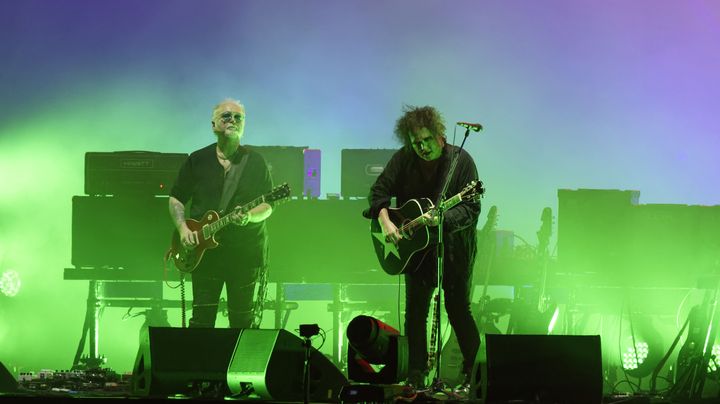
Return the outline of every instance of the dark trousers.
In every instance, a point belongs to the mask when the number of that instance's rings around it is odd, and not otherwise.
[[[480,343],[479,333],[471,311],[470,304],[471,270],[455,272],[450,268],[446,267],[443,283],[445,306],[450,324],[455,332],[463,358],[463,371],[466,375],[471,373]],[[437,277],[426,273],[424,274],[408,274],[405,278],[406,301],[405,332],[408,338],[409,352],[409,373],[427,373],[428,352],[427,331],[428,317],[431,299],[437,283],[431,281]],[[431,271],[436,270],[430,265],[421,271]]]
[[[189,322],[189,327],[198,327],[211,328],[215,326],[219,305],[220,297],[223,286],[227,288],[227,305],[229,324],[230,328],[249,328],[253,321],[253,310],[255,285],[259,271],[258,269],[251,269],[241,270],[236,267],[229,267],[228,261],[212,254],[206,254],[206,256],[192,275],[192,287],[193,293],[192,316]]]

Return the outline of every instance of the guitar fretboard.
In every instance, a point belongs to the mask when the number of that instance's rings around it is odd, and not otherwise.
[[[463,201],[463,197],[468,190],[467,188],[459,193],[443,201],[441,205],[444,211],[446,211],[459,203]],[[416,218],[401,226],[399,230],[401,233],[410,231],[417,227],[424,225],[424,221],[422,216]]]
[[[463,200],[463,192],[460,192],[452,197],[447,199],[441,204],[443,208],[443,210],[447,210],[453,207],[459,203]]]
[[[207,239],[232,222],[232,214],[238,211],[244,213],[245,213],[257,206],[266,201],[265,195],[262,195],[254,200],[239,207],[237,207],[231,212],[223,216],[216,221],[203,226],[202,230],[204,238]]]

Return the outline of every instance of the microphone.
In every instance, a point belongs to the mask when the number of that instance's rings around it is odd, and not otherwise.
[[[457,121],[457,125],[462,127],[473,131],[478,132],[483,129],[482,125],[478,123],[458,122]]]

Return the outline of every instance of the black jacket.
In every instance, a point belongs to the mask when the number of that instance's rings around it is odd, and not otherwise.
[[[191,202],[189,217],[199,220],[207,210],[218,210],[223,188],[225,173],[216,156],[216,144],[211,144],[192,153],[181,168],[177,179],[170,194],[184,204]],[[219,253],[242,268],[257,268],[266,266],[267,250],[267,242],[266,225],[264,221],[259,223],[251,223],[242,227],[231,224],[216,234],[216,239],[221,245],[213,250],[213,254]],[[239,180],[235,194],[228,204],[228,209],[251,201],[258,197],[271,191],[273,182],[263,156],[247,147],[240,146],[239,152],[233,157],[233,163],[237,163],[248,153],[248,158]]]

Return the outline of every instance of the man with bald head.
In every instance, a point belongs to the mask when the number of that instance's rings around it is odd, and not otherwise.
[[[215,142],[190,154],[180,171],[169,198],[170,215],[177,229],[183,247],[190,249],[198,245],[198,234],[187,227],[186,218],[201,220],[205,212],[209,210],[230,212],[235,206],[242,205],[270,192],[273,185],[267,165],[261,155],[240,144],[244,133],[246,115],[244,106],[236,100],[225,99],[212,109],[211,128],[216,138]],[[264,221],[272,212],[271,204],[263,202],[246,213],[233,215],[233,224],[219,231],[215,237],[219,244],[217,248],[206,250],[202,259],[192,274],[193,304],[189,327],[214,327],[222,288],[226,286],[229,326],[235,328],[246,328],[259,325],[254,323],[253,309],[255,285],[259,275],[264,272],[267,259],[267,235]],[[185,211],[190,201],[189,213]]]

